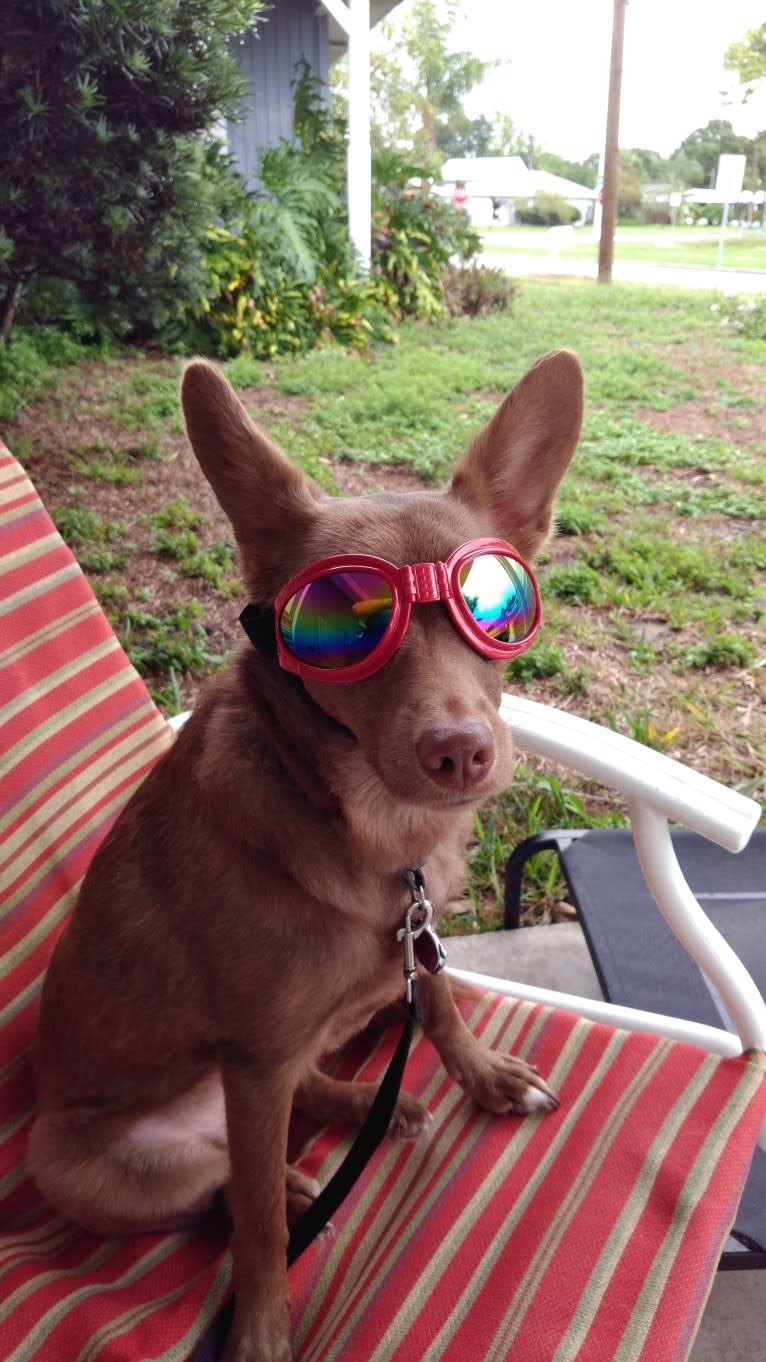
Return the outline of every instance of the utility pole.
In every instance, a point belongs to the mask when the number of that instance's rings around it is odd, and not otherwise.
[[[624,38],[625,11],[627,0],[613,0],[613,21],[610,72],[604,159],[604,175],[601,226],[598,263],[598,279],[600,283],[611,283],[612,273],[615,223],[616,219],[619,157],[619,120]]]

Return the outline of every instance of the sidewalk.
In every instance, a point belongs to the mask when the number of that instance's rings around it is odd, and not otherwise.
[[[633,282],[712,290],[727,294],[766,294],[766,270],[752,270],[730,269],[724,265],[720,269],[703,267],[670,265],[615,259],[612,272],[614,281]],[[598,270],[596,245],[594,242],[593,259],[564,255],[553,249],[545,254],[530,254],[484,249],[480,258],[483,264],[503,270],[510,275],[564,276],[596,279]]]
[[[446,942],[448,962],[452,966],[593,998],[602,996],[581,929],[576,922],[525,928],[513,931],[449,938]],[[766,1332],[766,1273],[751,1270],[718,1272],[689,1362],[759,1362],[764,1355]]]

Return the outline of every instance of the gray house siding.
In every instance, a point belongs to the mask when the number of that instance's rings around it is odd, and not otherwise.
[[[281,137],[292,138],[293,83],[296,63],[304,57],[314,74],[325,82],[329,77],[327,12],[314,0],[276,0],[254,34],[250,34],[235,46],[239,64],[249,86],[248,113],[243,123],[227,124],[227,142],[250,188],[258,188],[258,149],[276,144]]]

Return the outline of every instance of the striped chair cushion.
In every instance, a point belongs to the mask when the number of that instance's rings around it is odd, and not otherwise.
[[[32,1112],[33,1087],[28,1055],[42,975],[54,943],[94,851],[133,790],[168,745],[171,733],[120,647],[85,578],[56,531],[29,479],[0,443],[0,1071],[2,1098],[0,1117],[0,1357],[52,1359],[186,1357],[225,1295],[229,1276],[224,1239],[179,1235],[109,1242],[84,1234],[49,1211],[24,1171],[23,1155]]]
[[[688,1353],[737,1200],[766,1100],[762,1055],[717,1061],[697,1049],[599,1027],[567,1014],[486,995],[478,999],[467,1020],[485,1042],[532,1059],[550,1076],[564,1101],[554,1117],[492,1119],[477,1110],[447,1077],[429,1043],[419,1039],[408,1062],[406,1086],[426,1099],[435,1119],[427,1135],[412,1145],[390,1145],[376,1156],[326,1235],[290,1268],[297,1359],[314,1362],[408,1359],[628,1360],[674,1362]],[[228,1291],[230,1267],[224,1231],[212,1225],[192,1233],[108,1241],[86,1234],[49,1211],[24,1172],[23,1153],[34,1101],[28,1053],[42,971],[93,851],[135,786],[170,741],[165,724],[120,649],[84,578],[16,462],[0,446],[0,999],[2,1103],[0,1122],[0,1351],[4,1359],[128,1362],[190,1358]],[[378,1078],[397,1040],[386,1032],[370,1054],[362,1041],[340,1060],[341,1075]],[[324,1181],[343,1154],[342,1132],[319,1131],[308,1141],[301,1163]]]
[[[448,1077],[430,1045],[422,1040],[412,1049],[405,1084],[426,1101],[434,1121],[427,1134],[412,1145],[390,1145],[365,1174],[334,1218],[336,1232],[294,1264],[291,1274],[298,1362],[421,1362],[682,1362],[689,1352],[737,1205],[766,1103],[762,1053],[724,1061],[690,1046],[594,1024],[564,1012],[486,994],[466,1020],[485,1043],[535,1062],[562,1099],[554,1116],[502,1119],[483,1114]],[[303,1158],[305,1169],[324,1182],[340,1157],[332,1132],[323,1132]],[[387,1034],[373,1058],[345,1058],[341,1076],[379,1077],[397,1039]]]

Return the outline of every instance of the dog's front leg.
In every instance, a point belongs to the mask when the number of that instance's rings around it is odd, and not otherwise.
[[[452,994],[449,977],[445,972],[436,975],[418,974],[418,994],[423,1014],[423,1029],[436,1048],[448,1072],[483,1108],[498,1114],[554,1110],[559,1102],[536,1070],[521,1060],[490,1049],[480,1043],[467,1028],[459,1012]]]
[[[222,1362],[288,1362],[292,1359],[286,1260],[288,1236],[285,1206],[285,1177],[288,1127],[295,1076],[290,1070],[260,1072],[245,1053],[231,1048],[221,1057],[231,1169],[230,1206],[233,1223],[232,1247],[235,1314]]]

